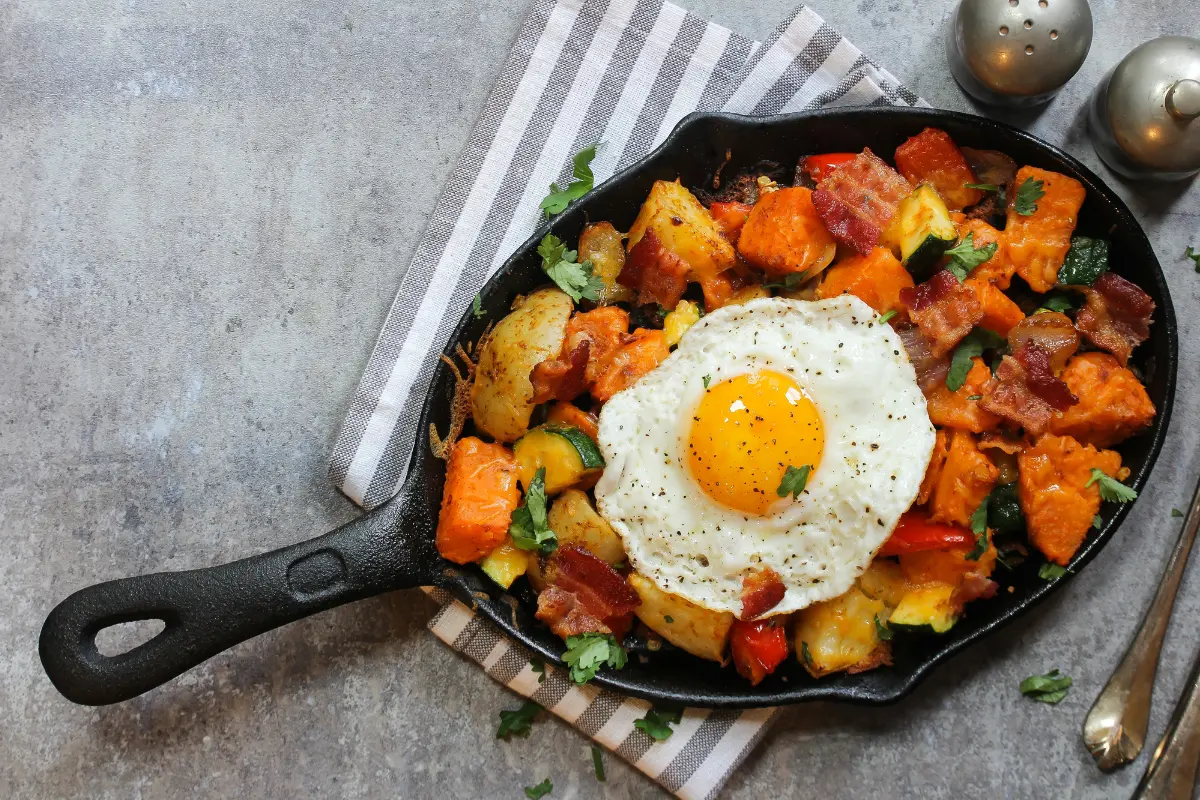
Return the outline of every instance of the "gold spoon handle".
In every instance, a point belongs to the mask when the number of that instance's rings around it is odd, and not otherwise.
[[[1183,526],[1153,600],[1136,635],[1118,666],[1097,698],[1084,721],[1083,736],[1085,744],[1100,768],[1107,771],[1133,761],[1143,749],[1147,730],[1153,685],[1163,641],[1181,578],[1200,524],[1200,484],[1198,484]]]
[[[1163,738],[1156,749],[1146,772],[1133,795],[1132,800],[1192,800],[1198,764],[1200,760],[1200,656],[1195,661],[1184,693],[1174,711]]]

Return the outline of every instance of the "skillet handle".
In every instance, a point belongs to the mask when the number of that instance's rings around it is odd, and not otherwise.
[[[105,705],[130,699],[166,682],[224,650],[267,631],[327,609],[394,589],[441,584],[443,563],[434,548],[434,522],[420,494],[408,486],[388,503],[325,535],[287,547],[215,567],[172,573],[159,573],[101,583],[71,594],[50,613],[41,631],[39,649],[42,665],[53,684],[68,700],[85,705]],[[125,653],[113,656],[100,655],[95,644],[98,631],[118,623],[160,619],[167,624],[159,635]]]

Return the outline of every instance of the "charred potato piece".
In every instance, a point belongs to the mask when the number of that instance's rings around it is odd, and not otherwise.
[[[617,283],[617,278],[625,264],[624,236],[608,221],[588,225],[580,235],[578,245],[578,259],[581,263],[586,260],[593,264],[593,273],[603,281],[605,287],[598,292],[598,302],[602,305],[633,300],[634,292],[629,288]]]
[[[710,213],[687,188],[683,187],[678,180],[672,182],[656,181],[629,232],[627,249],[631,250],[642,238],[651,229],[665,248],[686,262],[698,277],[713,277],[734,266],[736,259],[736,252]]]
[[[704,608],[681,597],[662,591],[651,580],[633,572],[628,578],[628,582],[640,598],[641,604],[635,612],[636,616],[653,631],[674,645],[697,657],[724,663],[726,648],[735,617],[729,612],[719,612]]]
[[[565,328],[573,307],[570,297],[555,287],[534,291],[497,324],[481,350],[471,397],[473,419],[478,428],[500,442],[513,442],[528,431],[530,417],[534,407],[532,386],[529,375],[534,366],[559,354],[565,337]]]

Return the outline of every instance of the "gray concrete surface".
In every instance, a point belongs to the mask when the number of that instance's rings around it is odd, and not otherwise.
[[[146,571],[207,566],[308,537],[350,519],[356,511],[325,482],[326,461],[337,427],[417,237],[525,13],[525,2],[394,2],[0,0],[0,459],[0,797],[225,797],[519,797],[520,787],[551,776],[557,798],[658,796],[655,785],[610,757],[608,783],[594,782],[586,741],[556,721],[541,721],[528,741],[495,742],[496,714],[515,699],[422,630],[432,605],[416,592],[382,597],[296,624],[229,651],[175,683],[121,706],[87,710],[64,701],[43,677],[35,651],[36,632],[52,604],[84,584]],[[1197,276],[1182,250],[1200,242],[1200,186],[1155,190],[1116,183],[1152,235],[1180,316],[1181,393],[1154,483],[1104,554],[1039,611],[940,668],[909,700],[885,710],[813,705],[791,709],[728,786],[725,797],[1100,798],[1128,796],[1147,759],[1112,777],[1098,773],[1078,740],[1081,717],[1123,648],[1157,580],[1179,522],[1170,517],[1197,478]],[[816,10],[936,106],[970,109],[944,70],[938,35],[949,2],[813,1]],[[1130,47],[1159,33],[1198,31],[1192,0],[1099,1],[1093,49],[1081,73],[1050,107],[1017,120],[1095,166],[1080,114],[1088,89]],[[1193,574],[1185,583],[1160,674],[1152,735],[1159,735],[1196,647],[1200,589]],[[746,4],[691,0],[690,8],[762,37],[790,9],[787,0]],[[1031,703],[1016,692],[1019,678],[1055,666],[1075,676],[1075,688],[1057,708]]]

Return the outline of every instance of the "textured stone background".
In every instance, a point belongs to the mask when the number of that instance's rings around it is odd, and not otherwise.
[[[35,653],[38,627],[53,603],[85,584],[135,573],[211,565],[317,534],[356,514],[325,480],[327,453],[413,246],[525,13],[525,2],[394,2],[0,0],[0,455],[0,797],[516,797],[524,786],[550,775],[557,797],[655,797],[654,785],[612,758],[604,786],[593,779],[586,741],[556,721],[542,721],[528,740],[495,742],[496,713],[515,699],[422,630],[432,605],[416,591],[377,598],[296,624],[229,651],[170,685],[121,706],[88,710],[63,701],[43,676]],[[1077,734],[1083,714],[1123,648],[1154,587],[1178,525],[1169,508],[1185,505],[1197,472],[1197,324],[1191,319],[1200,279],[1181,252],[1200,241],[1200,185],[1153,190],[1116,183],[1155,241],[1180,316],[1181,394],[1154,482],[1105,553],[1036,613],[940,668],[909,700],[884,710],[815,705],[791,709],[728,786],[726,797],[1127,797],[1145,764],[1105,777],[1092,766]],[[812,0],[816,10],[936,106],[970,109],[945,72],[939,34],[948,3]],[[1081,73],[1048,109],[1015,121],[1098,167],[1085,138],[1081,104],[1098,78],[1132,46],[1161,33],[1198,31],[1192,0],[1095,1],[1096,41]],[[1195,649],[1200,595],[1194,575],[1185,582],[1161,669],[1151,736],[1159,735]],[[690,7],[750,35],[763,37],[790,8],[788,0],[757,2],[742,10],[716,0],[690,0]],[[1016,690],[1020,677],[1055,666],[1075,675],[1075,689],[1057,708],[1026,701]]]

